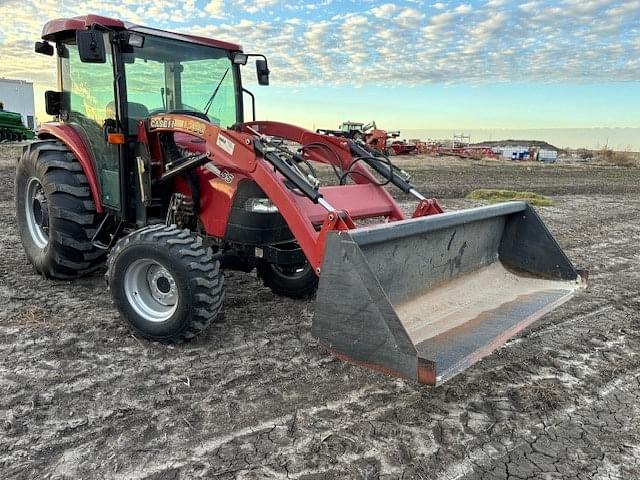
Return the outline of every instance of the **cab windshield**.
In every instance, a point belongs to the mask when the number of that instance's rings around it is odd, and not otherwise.
[[[202,117],[206,116],[211,122],[224,128],[230,127],[239,120],[236,93],[236,71],[227,51],[219,48],[197,45],[175,40],[146,35],[143,48],[133,48],[133,53],[124,55],[129,117],[134,121],[154,114],[166,112],[195,112]],[[134,122],[130,122],[130,133],[135,133]]]

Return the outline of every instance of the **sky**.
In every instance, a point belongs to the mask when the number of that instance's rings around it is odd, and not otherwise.
[[[295,2],[279,0],[95,0],[88,11],[85,0],[0,0],[0,18],[8,19],[0,33],[0,76],[34,81],[38,117],[43,118],[42,91],[55,87],[54,60],[33,53],[33,42],[39,38],[43,23],[52,18],[95,13],[149,26],[192,33],[240,43],[246,51],[267,54],[271,71],[271,87],[257,87],[253,67],[244,67],[244,82],[256,93],[258,118],[285,121],[308,127],[334,128],[344,120],[367,122],[374,119],[382,128],[404,130],[424,137],[467,132],[495,138],[513,133],[536,134],[555,128],[561,146],[592,147],[605,142],[640,150],[640,0],[470,0],[459,2],[408,0],[396,2],[323,0],[319,2]]]

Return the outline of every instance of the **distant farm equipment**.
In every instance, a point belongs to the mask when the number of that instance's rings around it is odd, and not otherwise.
[[[347,138],[358,141],[362,141],[371,147],[384,154],[397,155],[403,155],[415,152],[416,146],[404,141],[396,140],[400,135],[400,131],[388,131],[377,128],[375,120],[367,124],[356,122],[347,121],[342,123],[337,130],[327,129],[317,129],[317,133]]]
[[[5,111],[1,110],[0,113],[0,141],[22,141],[32,139],[35,137],[34,132],[23,125],[21,113]]]
[[[390,154],[395,155],[405,155],[417,153],[417,148],[415,144],[409,143],[403,140],[401,141],[395,141],[388,145],[388,150]]]
[[[417,139],[412,139],[408,142],[415,146],[415,153],[424,155],[443,156],[455,156],[461,158],[475,159],[490,158],[498,158],[497,154],[492,148],[480,146],[466,145],[455,142],[433,141],[425,141]]]

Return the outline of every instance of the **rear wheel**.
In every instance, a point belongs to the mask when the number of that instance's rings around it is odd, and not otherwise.
[[[275,294],[297,299],[302,298],[307,298],[314,295],[318,286],[318,278],[309,262],[299,266],[281,266],[264,262],[260,262],[257,267],[258,276],[263,280],[264,285],[271,289]]]
[[[66,147],[58,141],[51,140],[37,142],[25,147],[16,169],[15,186],[15,202],[19,233],[28,259],[40,273],[48,277],[70,279],[92,272],[102,265],[105,256],[103,251],[95,248],[91,240],[99,221],[86,177],[80,164]]]
[[[213,257],[211,249],[202,245],[202,239],[188,230],[166,225],[153,225],[136,231],[120,240],[111,252],[108,262],[107,281],[115,305],[134,331],[146,338],[167,343],[180,343],[193,337],[205,329],[218,314],[222,306],[224,281],[219,261]]]

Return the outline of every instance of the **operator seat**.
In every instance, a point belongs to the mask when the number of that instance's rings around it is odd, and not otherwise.
[[[137,125],[138,121],[146,119],[149,115],[149,109],[143,104],[135,102],[127,102],[128,114],[128,134],[135,134],[137,131]],[[115,109],[115,101],[110,101],[106,107],[106,118],[116,118]]]

